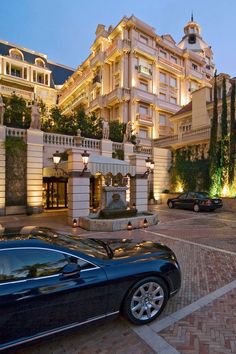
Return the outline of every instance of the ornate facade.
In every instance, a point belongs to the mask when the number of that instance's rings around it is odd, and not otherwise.
[[[93,112],[109,121],[118,120],[125,123],[131,122],[134,131],[144,145],[151,145],[152,139],[170,135],[173,131],[173,126],[170,117],[191,100],[192,92],[204,86],[211,87],[211,80],[214,72],[213,55],[211,48],[205,43],[200,35],[200,26],[192,19],[184,28],[184,37],[178,45],[170,35],[158,35],[152,27],[133,16],[129,18],[125,17],[113,28],[111,25],[107,30],[103,25],[98,25],[95,40],[91,47],[91,53],[75,72],[64,84],[60,91],[59,104],[65,115],[82,106],[88,114]]]
[[[13,93],[24,98],[25,100],[30,101],[36,99],[40,99],[49,107],[57,103],[57,99],[58,91],[61,86],[68,77],[73,74],[74,70],[72,69],[48,60],[47,55],[21,47],[2,40],[0,40],[0,95],[8,97]]]

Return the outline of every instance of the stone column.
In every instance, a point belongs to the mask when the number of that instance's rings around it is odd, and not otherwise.
[[[43,132],[39,130],[35,129],[28,129],[27,132],[27,209],[28,213],[38,213],[42,212],[42,190],[43,168]]]
[[[5,194],[6,176],[6,160],[5,147],[6,131],[6,127],[0,125],[0,216],[3,215],[5,215]]]
[[[90,211],[89,209],[90,191],[90,173],[88,170],[82,173],[84,166],[82,162],[81,152],[78,148],[74,148],[67,151],[68,155],[68,171],[69,175],[68,186],[68,208],[67,219],[69,225],[73,225],[73,221],[76,221],[76,223],[79,227],[79,218],[82,216],[88,216]]]
[[[145,161],[147,157],[146,155],[139,154],[137,155],[131,155],[130,158],[130,163],[132,166],[136,166],[136,175],[135,177],[131,177],[130,182],[130,203],[131,207],[134,203],[135,204],[138,211],[139,212],[147,211],[148,207],[148,177],[145,173],[146,169]]]
[[[171,165],[171,152],[169,149],[159,148],[154,147],[153,152],[153,157],[155,165],[154,166],[153,185],[154,183],[154,196],[156,200],[160,200],[160,194],[161,194],[163,190],[171,188],[170,187],[170,177],[169,172],[168,172]]]

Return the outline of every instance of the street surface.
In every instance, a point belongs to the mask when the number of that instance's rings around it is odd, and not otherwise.
[[[162,354],[225,354],[236,353],[236,218],[234,213],[219,210],[209,213],[187,211],[183,210],[170,209],[164,206],[154,206],[153,209],[158,212],[159,224],[142,230],[122,231],[110,233],[104,232],[90,232],[78,228],[74,229],[66,225],[66,215],[65,211],[47,212],[41,215],[0,217],[0,226],[18,226],[31,225],[52,227],[58,230],[71,232],[85,237],[122,238],[148,239],[164,243],[173,249],[177,256],[182,270],[182,287],[179,293],[171,299],[159,319],[148,325],[140,327],[134,326],[121,317],[111,321],[94,324],[88,327],[32,344],[26,348],[13,351],[14,354],[145,354]]]

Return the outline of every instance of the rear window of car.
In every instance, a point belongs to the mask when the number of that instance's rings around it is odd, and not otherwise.
[[[197,194],[196,192],[196,197],[200,199],[203,199],[210,198],[208,194],[209,193],[198,192]]]

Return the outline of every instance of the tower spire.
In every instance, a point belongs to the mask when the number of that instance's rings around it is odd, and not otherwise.
[[[191,13],[191,22],[193,22],[193,10]]]

